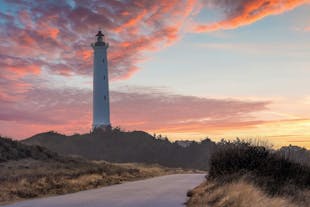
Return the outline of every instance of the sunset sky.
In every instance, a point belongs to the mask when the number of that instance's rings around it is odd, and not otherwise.
[[[0,134],[17,139],[26,138],[34,134],[52,130],[67,134],[89,132],[91,127],[92,81],[92,51],[90,44],[95,41],[95,35],[100,27],[103,31],[110,45],[109,52],[109,64],[111,99],[111,121],[113,126],[119,126],[126,130],[144,130],[150,133],[166,135],[172,140],[181,139],[190,139],[199,140],[208,136],[213,139],[241,137],[246,138],[261,138],[271,141],[276,147],[289,144],[310,147],[310,0],[153,0],[50,0],[44,1],[0,0]]]

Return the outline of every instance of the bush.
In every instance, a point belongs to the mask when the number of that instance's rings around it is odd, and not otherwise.
[[[0,163],[5,162],[11,160],[18,160],[22,159],[31,158],[37,160],[46,160],[50,159],[55,160],[61,159],[61,157],[56,153],[50,151],[43,147],[39,146],[31,146],[20,143],[20,142],[5,138],[0,137]]]
[[[310,167],[293,162],[279,155],[263,146],[254,146],[249,143],[238,140],[234,142],[222,142],[216,152],[212,155],[210,164],[209,179],[218,179],[228,181],[239,179],[243,176],[261,187],[271,195],[278,194],[290,194],[289,189],[292,189],[292,186],[299,189],[310,188]]]
[[[263,147],[250,146],[249,144],[245,143],[241,143],[239,144],[228,144],[220,147],[211,157],[210,171],[209,173],[210,177],[215,177],[223,175],[238,173],[245,171],[252,171],[258,168],[262,164],[262,160],[267,159],[269,152]]]

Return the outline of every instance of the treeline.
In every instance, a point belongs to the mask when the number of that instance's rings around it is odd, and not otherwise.
[[[133,162],[154,164],[154,163],[170,167],[175,167],[192,168],[204,170],[208,170],[210,163],[210,157],[215,152],[226,145],[225,139],[217,143],[212,141],[208,138],[200,142],[171,142],[167,139],[157,135],[151,135],[142,131],[125,132],[117,128],[104,132],[100,130],[87,134],[76,134],[71,136],[67,136],[54,132],[49,132],[36,135],[22,142],[33,145],[39,145],[64,155],[76,155],[95,160],[104,160],[112,162]],[[310,163],[310,153],[306,149],[290,146],[276,151],[287,158],[296,162]]]
[[[53,132],[49,132],[36,135],[23,141],[23,143],[42,146],[63,155],[76,155],[84,157],[88,159],[97,160],[105,160],[111,162],[123,163],[124,162],[134,162],[152,164],[156,163],[164,166],[173,167],[193,168],[198,169],[207,169],[210,156],[216,148],[216,143],[208,139],[198,143],[196,142],[191,142],[186,147],[182,146],[178,143],[173,143],[166,139],[159,136],[153,136],[147,133],[141,131],[125,132],[118,129],[112,129],[114,130],[103,132],[102,130],[87,134],[67,136]]]

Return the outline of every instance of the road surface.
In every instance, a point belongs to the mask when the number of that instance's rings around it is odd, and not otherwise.
[[[92,190],[83,191],[71,194],[46,198],[31,200],[20,202],[14,204],[6,205],[6,207],[182,207],[184,202],[187,200],[186,194],[189,189],[191,189],[201,183],[204,179],[205,174],[178,174],[176,175],[171,175],[159,177],[138,181],[125,183]]]

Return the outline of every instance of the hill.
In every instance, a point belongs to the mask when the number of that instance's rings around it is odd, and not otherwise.
[[[212,153],[216,148],[216,143],[208,139],[205,140],[199,143],[195,142],[191,142],[185,146],[177,143],[173,143],[166,139],[155,137],[142,131],[124,132],[114,128],[113,130],[104,132],[99,130],[93,133],[87,134],[67,136],[53,132],[41,133],[23,141],[23,143],[30,145],[40,145],[63,155],[77,155],[94,160],[105,160],[111,162],[116,162],[120,163],[125,162],[134,162],[154,164],[159,164],[164,166],[173,167],[192,168],[206,170],[209,164],[208,161]]]
[[[0,192],[0,204],[6,202],[10,202],[18,200],[39,197],[49,195],[56,195],[79,191],[107,185],[116,184],[121,182],[174,173],[183,173],[182,169],[177,169],[165,168],[160,166],[135,164],[113,164],[103,161],[90,161],[80,157],[71,157],[60,155],[41,146],[31,146],[5,138],[0,137],[0,181],[1,185]]]

